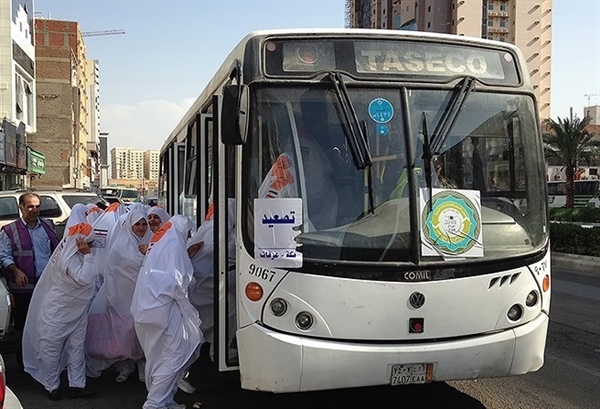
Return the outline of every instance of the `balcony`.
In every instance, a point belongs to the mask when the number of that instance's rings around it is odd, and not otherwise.
[[[490,33],[501,33],[505,34],[509,32],[509,30],[505,27],[487,27],[487,31]]]

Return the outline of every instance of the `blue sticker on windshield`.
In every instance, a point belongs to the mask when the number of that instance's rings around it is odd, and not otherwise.
[[[378,124],[376,128],[377,134],[380,136],[387,136],[389,132],[389,129],[387,125],[383,124]]]
[[[388,122],[392,119],[394,114],[394,110],[392,104],[388,100],[381,98],[375,98],[369,105],[369,115],[371,119],[380,124],[383,124]]]

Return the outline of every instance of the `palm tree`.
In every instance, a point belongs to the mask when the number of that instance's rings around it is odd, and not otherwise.
[[[581,159],[583,159],[589,162],[592,156],[597,154],[600,141],[594,140],[594,135],[590,134],[585,128],[590,122],[592,118],[587,115],[583,120],[576,117],[570,119],[566,118],[562,119],[558,116],[558,122],[548,118],[545,123],[550,132],[544,133],[543,137],[545,154],[547,160],[556,159],[565,167],[566,183],[566,208],[573,208],[574,204],[574,175]]]

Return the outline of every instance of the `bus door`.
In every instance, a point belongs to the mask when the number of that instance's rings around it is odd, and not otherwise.
[[[208,211],[208,205],[211,194],[210,185],[207,175],[210,174],[211,160],[207,160],[210,156],[211,148],[211,141],[210,137],[212,130],[212,114],[208,113],[198,113],[195,117],[193,121],[189,123],[185,139],[185,164],[184,189],[183,194],[180,198],[180,205],[182,208],[182,213],[190,219],[194,224],[194,232],[205,221]]]
[[[199,115],[199,131],[198,164],[194,165],[194,172],[197,176],[197,210],[198,218],[196,222],[197,227],[206,219],[209,209],[212,193],[212,182],[211,177],[212,173],[213,153],[213,134],[214,130],[213,121],[213,117],[211,113],[203,113]]]
[[[219,371],[230,371],[238,368],[237,347],[235,333],[237,327],[236,304],[236,248],[235,243],[236,239],[235,180],[235,159],[236,147],[223,145],[220,141],[218,127],[211,122],[205,131],[212,141],[212,163],[207,174],[208,179],[212,181],[212,192],[214,211],[214,234],[213,238],[215,266],[214,275],[214,297],[215,301],[213,345],[214,359]],[[218,118],[217,110],[220,105],[220,98],[213,98],[213,114]]]
[[[163,171],[167,174],[161,175],[161,178],[167,178],[166,185],[171,187],[165,192],[165,207],[166,211],[173,215],[181,213],[180,196],[183,190],[184,174],[181,170],[185,164],[185,144],[181,143],[173,143],[168,149],[161,159],[164,168]]]

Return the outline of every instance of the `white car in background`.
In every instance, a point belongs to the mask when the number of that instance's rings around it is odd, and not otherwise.
[[[94,192],[86,192],[70,189],[53,191],[35,190],[30,191],[39,195],[41,200],[40,217],[50,219],[54,222],[56,232],[59,238],[62,238],[65,225],[70,214],[71,209],[76,203],[89,204],[101,204],[106,207],[109,203]],[[18,204],[18,198],[28,190],[0,191],[0,228],[21,216]]]
[[[1,354],[0,357],[0,409],[23,409],[23,407],[19,400],[13,392],[6,385],[6,374],[5,370],[6,368]]]

